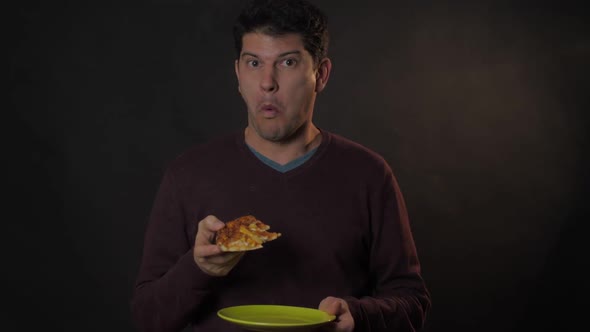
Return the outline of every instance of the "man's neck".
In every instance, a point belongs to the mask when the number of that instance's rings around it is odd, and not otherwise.
[[[319,146],[322,140],[322,135],[318,128],[312,124],[294,139],[287,142],[275,142],[266,140],[259,136],[254,129],[247,127],[244,132],[245,136],[245,142],[251,147],[259,153],[272,160],[282,165],[284,165],[304,155],[313,149]]]

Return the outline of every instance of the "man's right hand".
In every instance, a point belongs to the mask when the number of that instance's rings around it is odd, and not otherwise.
[[[201,270],[207,274],[214,276],[223,276],[227,275],[243,256],[244,252],[222,252],[220,248],[214,243],[216,231],[224,227],[224,223],[214,216],[210,215],[199,222],[193,252],[193,256],[194,260]]]

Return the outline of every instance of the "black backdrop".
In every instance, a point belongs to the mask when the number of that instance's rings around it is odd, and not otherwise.
[[[491,0],[467,2],[369,1],[361,7],[351,1],[321,0],[316,1],[329,15],[332,40],[330,51],[334,66],[329,86],[319,98],[315,118],[318,126],[354,139],[380,153],[390,162],[405,194],[424,273],[433,295],[433,307],[427,322],[427,331],[515,331],[527,328],[545,331],[573,331],[574,323],[582,323],[588,290],[586,227],[589,215],[585,196],[589,193],[588,114],[590,42],[588,36],[588,15],[580,4],[565,2],[549,6],[538,2],[511,4]],[[48,328],[58,331],[133,331],[129,311],[129,300],[141,252],[144,228],[164,165],[188,146],[245,126],[245,112],[234,75],[231,24],[242,1],[157,0],[138,2],[26,2],[8,8],[9,97],[5,115],[4,163],[7,167],[8,216],[3,217],[5,300],[9,307],[6,331],[32,331]]]

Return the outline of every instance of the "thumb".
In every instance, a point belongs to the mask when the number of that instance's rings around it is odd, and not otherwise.
[[[323,311],[331,315],[335,315],[337,316],[341,314],[343,310],[343,307],[340,299],[333,297],[329,296],[321,301],[319,305],[318,309]]]
[[[209,215],[198,223],[198,227],[196,239],[196,244],[203,245],[213,243],[216,231],[224,227],[225,224],[215,217],[216,216]]]

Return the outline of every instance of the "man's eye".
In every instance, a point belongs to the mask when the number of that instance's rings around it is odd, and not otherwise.
[[[295,65],[296,63],[297,62],[293,59],[287,59],[283,60],[283,65],[288,66],[286,67],[291,67]]]
[[[251,60],[247,61],[248,65],[252,67],[258,67],[259,65],[259,61],[257,60]]]

